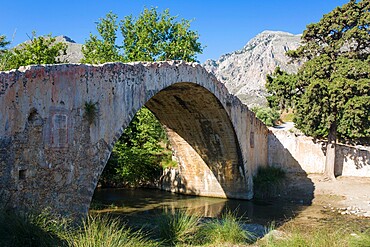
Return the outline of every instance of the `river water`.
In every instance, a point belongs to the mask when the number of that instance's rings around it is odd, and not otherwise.
[[[233,212],[246,221],[267,226],[272,222],[280,223],[292,218],[308,206],[298,204],[285,201],[253,201],[229,199],[191,196],[178,194],[152,189],[96,189],[91,208],[93,211],[102,213],[106,212],[118,214],[128,218],[142,219],[144,223],[152,216],[156,216],[160,214],[164,211],[174,211],[178,209],[184,210],[202,217],[219,217],[224,213],[228,211]]]

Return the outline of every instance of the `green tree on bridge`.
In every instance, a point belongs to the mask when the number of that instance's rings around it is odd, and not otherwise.
[[[177,21],[177,17],[171,16],[168,9],[159,14],[155,7],[150,9],[146,9],[135,19],[132,15],[126,17],[118,23],[117,16],[111,12],[107,14],[105,18],[101,18],[97,24],[97,28],[100,38],[96,35],[90,34],[90,38],[86,42],[82,50],[84,57],[80,62],[87,63],[93,63],[115,62],[120,61],[124,62],[143,61],[184,60],[189,62],[196,61],[197,54],[202,53],[203,48],[198,40],[199,36],[197,32],[190,30],[190,21],[186,20]],[[123,39],[122,45],[117,44],[117,30],[120,29]]]
[[[277,69],[271,76],[267,76],[267,82],[266,86],[271,95],[269,101],[271,105],[278,105],[283,108],[290,107],[294,109],[296,126],[308,135],[319,138],[327,138],[328,142],[326,153],[326,164],[325,173],[330,179],[335,179],[335,149],[338,138],[350,140],[356,139],[369,140],[370,136],[370,25],[370,1],[358,1],[352,0],[348,3],[336,8],[326,15],[317,23],[308,25],[301,38],[302,45],[296,50],[288,51],[288,55],[294,59],[299,59],[305,63],[299,70],[297,74],[291,75]]]
[[[177,17],[170,15],[169,10],[158,13],[156,8],[145,9],[136,19],[131,15],[118,22],[118,16],[110,12],[96,24],[99,36],[91,34],[82,49],[85,58],[80,62],[96,64],[107,62],[159,61],[164,60],[184,60],[190,62],[197,60],[197,54],[202,53],[203,48],[198,40],[199,36],[197,32],[190,30],[190,21],[183,19],[177,22]],[[166,141],[166,134],[160,123],[149,110],[143,107],[136,115],[115,146],[110,159],[101,177],[101,182],[115,182],[123,180],[135,186],[143,180],[147,181],[157,175],[160,162],[170,163],[172,153],[164,148]],[[118,30],[120,30],[123,38],[122,45],[117,44]]]

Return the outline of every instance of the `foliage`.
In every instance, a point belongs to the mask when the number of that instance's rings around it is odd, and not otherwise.
[[[174,246],[178,244],[184,244],[189,243],[194,235],[198,229],[199,217],[192,215],[188,215],[186,212],[177,210],[174,214],[168,213],[163,213],[161,217],[160,217],[158,221],[159,233],[160,240],[165,244],[170,246]]]
[[[286,72],[281,70],[278,66],[271,75],[267,75],[266,80],[266,85],[267,91],[273,95],[268,96],[267,99],[271,108],[275,108],[277,107],[281,109],[285,109],[289,106],[294,105],[294,99],[296,99],[296,92],[297,76],[293,74],[289,74]]]
[[[166,135],[164,130],[159,122],[155,117],[148,109],[144,107],[134,117],[130,124],[125,130],[121,137],[114,147],[111,157],[108,162],[107,166],[102,175],[101,181],[107,183],[114,183],[119,184],[119,181],[124,181],[132,186],[137,186],[146,181],[154,182],[152,181],[161,175],[161,168],[159,165],[166,155],[161,143],[166,141]]]
[[[4,35],[0,35],[0,71],[3,70],[5,70],[6,65],[6,61],[8,61],[10,53],[10,52],[7,51],[6,46],[10,44],[10,42],[6,40],[6,36]]]
[[[106,15],[106,18],[101,18],[97,25],[97,30],[102,39],[99,39],[98,36],[94,35],[90,33],[90,37],[82,47],[82,52],[84,56],[80,63],[102,64],[100,63],[110,62],[123,61],[123,57],[120,54],[120,46],[116,45],[117,35],[116,33],[118,29],[117,16],[111,12]]]
[[[101,18],[97,25],[97,30],[101,39],[96,35],[90,34],[90,38],[86,42],[82,50],[84,57],[81,62],[86,63],[100,63],[122,61],[122,62],[145,61],[172,60],[196,61],[196,55],[202,52],[203,48],[199,42],[197,32],[190,30],[190,21],[186,20],[177,21],[177,16],[171,16],[168,9],[159,14],[156,8],[146,9],[136,19],[131,15],[126,17],[117,24],[117,16],[111,12],[107,14],[105,18]],[[121,46],[117,44],[117,31],[119,28],[124,42]]]
[[[10,42],[6,40],[6,36],[4,35],[0,35],[0,53],[1,55],[4,51],[4,49],[8,44],[9,46]]]
[[[268,167],[259,167],[256,176],[253,177],[253,181],[254,187],[255,197],[258,198],[272,197],[276,195],[283,183],[285,176],[285,171],[280,168],[276,167],[266,166]]]
[[[240,220],[236,217],[234,213],[228,211],[223,214],[221,220],[214,220],[206,222],[201,228],[198,235],[199,239],[201,239],[203,243],[212,244],[212,246],[222,246],[227,244],[231,244],[233,245],[237,244],[241,244],[249,242],[253,239],[253,234],[246,231],[242,228]]]
[[[340,138],[354,138],[369,137],[370,129],[369,125],[370,117],[370,103],[369,99],[370,93],[370,59],[368,47],[370,46],[369,15],[370,3],[366,1],[357,2],[353,0],[343,6],[335,9],[324,17],[317,23],[308,25],[302,37],[303,44],[296,50],[287,52],[292,57],[306,61],[296,75],[290,75],[277,68],[272,75],[267,77],[266,87],[271,94],[270,104],[274,105],[278,104],[283,108],[290,106],[295,109],[296,126],[306,134],[317,137],[327,137],[331,126],[335,123]]]
[[[197,32],[190,30],[190,21],[185,20],[177,21],[177,17],[170,16],[169,9],[159,14],[155,8],[146,9],[136,18],[129,15],[118,23],[116,15],[110,12],[96,24],[99,36],[91,34],[83,47],[84,59],[80,62],[87,63],[123,62],[144,61],[173,60],[182,59],[186,61],[196,61],[196,55],[202,52],[202,47],[198,40]],[[102,184],[118,184],[121,179],[132,185],[137,185],[149,178],[159,177],[159,164],[172,165],[172,153],[161,146],[159,142],[166,142],[166,135],[159,122],[148,109],[142,108],[136,115],[119,140],[103,173],[100,180]],[[123,40],[123,45],[117,45],[117,32],[120,28]]]
[[[82,226],[79,230],[71,233],[67,239],[69,246],[78,247],[93,247],[97,246],[106,247],[117,247],[126,246],[124,247],[159,246],[154,242],[146,239],[141,231],[134,232],[127,228],[116,218],[93,216],[89,216],[87,220],[83,221]]]
[[[121,31],[124,38],[123,43],[123,53],[126,61],[149,61],[172,60],[196,61],[196,55],[204,50],[198,40],[198,36],[197,32],[190,30],[190,21],[183,19],[178,22],[176,16],[171,16],[168,9],[164,10],[162,13],[158,13],[155,7],[150,9],[144,9],[144,10],[137,19],[130,16],[125,17],[121,22]]]
[[[272,108],[268,107],[255,107],[251,109],[256,115],[256,117],[262,121],[262,122],[268,126],[275,126],[277,122],[280,118],[280,113],[276,110]]]
[[[56,39],[50,35],[37,37],[35,32],[33,32],[31,37],[30,42],[22,44],[14,49],[5,51],[1,58],[1,70],[17,69],[21,66],[31,65],[36,64],[54,64],[64,62],[57,58],[61,55],[65,55],[66,51],[66,44],[60,42],[56,42]]]
[[[118,142],[115,146],[113,152],[113,160],[110,160],[110,162],[114,162],[116,166],[115,172],[118,176],[115,178],[119,181],[115,181],[118,185],[122,179],[127,185],[134,186],[138,186],[146,183],[147,182],[155,182],[155,179],[161,175],[161,168],[159,165],[161,156],[156,157],[156,153],[150,152],[146,149],[143,149],[135,146],[129,147],[124,143]],[[107,179],[110,180],[108,173]]]
[[[99,116],[99,112],[97,107],[98,103],[96,102],[94,103],[91,101],[87,102],[85,102],[84,107],[85,112],[84,115],[89,124],[95,123],[94,122]]]
[[[268,78],[267,88],[271,96],[269,100],[271,104],[278,104],[284,108],[288,106],[295,110],[295,127],[299,128],[304,134],[319,138],[328,138],[325,172],[329,178],[334,178],[335,156],[335,145],[338,138],[345,139],[364,139],[370,140],[370,99],[370,0],[361,1],[351,0],[347,4],[336,8],[326,15],[317,23],[309,24],[301,37],[301,46],[296,50],[289,51],[286,53],[294,59],[299,59],[305,62],[296,75],[292,75],[276,70],[274,74]]]

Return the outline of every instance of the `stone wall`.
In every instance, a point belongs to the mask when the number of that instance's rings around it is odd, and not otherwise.
[[[41,209],[49,206],[53,211],[66,214],[86,214],[99,177],[109,157],[114,145],[137,111],[145,104],[174,134],[172,140],[173,145],[179,147],[177,155],[184,173],[183,192],[215,196],[248,199],[253,197],[252,177],[258,166],[267,164],[267,142],[268,130],[240,100],[228,92],[225,86],[198,64],[178,62],[160,62],[158,63],[110,63],[99,66],[72,64],[37,66],[30,66],[7,72],[0,72],[0,194],[3,201],[15,207]],[[97,115],[93,122],[89,122],[85,107],[88,102],[96,104]]]
[[[289,172],[319,173],[323,173],[325,169],[325,159],[326,143],[303,135],[297,135],[289,131],[270,128],[270,131],[268,139],[268,161],[269,165],[278,166]],[[336,163],[335,172],[337,176],[347,176],[370,177],[370,148],[363,147],[359,146],[357,147],[340,144],[338,143],[336,153]]]

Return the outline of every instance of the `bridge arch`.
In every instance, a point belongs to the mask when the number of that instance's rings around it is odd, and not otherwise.
[[[252,198],[252,175],[258,165],[267,164],[267,128],[234,96],[229,94],[225,86],[198,64],[190,64],[182,62],[160,62],[158,63],[110,63],[99,66],[71,64],[27,67],[20,70],[0,73],[0,165],[0,189],[13,205],[41,208],[49,205],[56,212],[83,214],[87,212],[98,179],[108,159],[114,145],[139,109],[145,105],[170,129],[171,137],[183,166],[182,192],[204,195],[248,199]],[[86,102],[96,103],[98,113],[94,121],[86,121]]]

